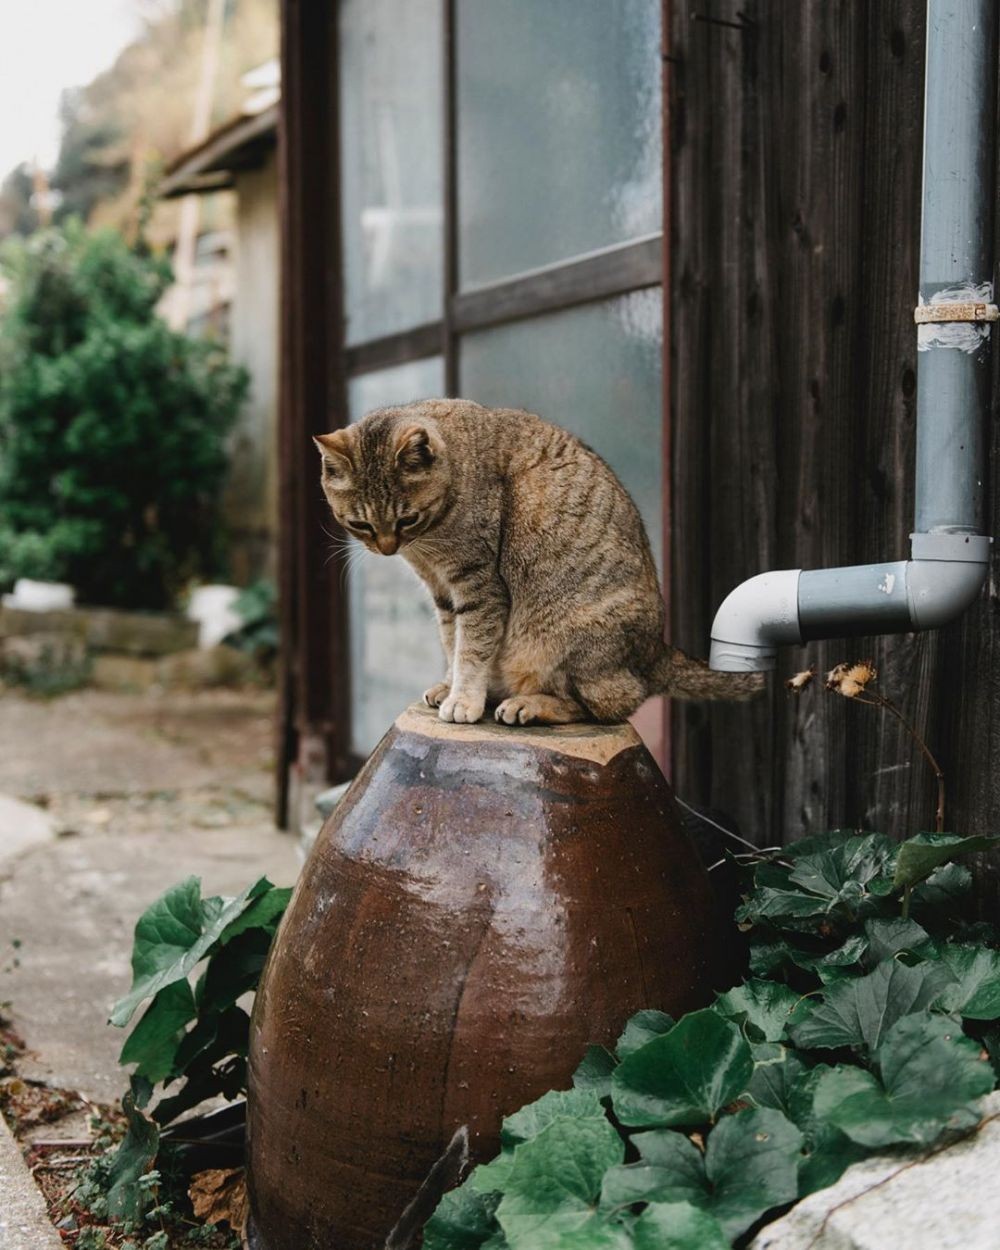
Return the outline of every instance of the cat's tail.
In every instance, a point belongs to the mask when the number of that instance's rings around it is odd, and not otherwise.
[[[765,687],[765,675],[761,673],[738,673],[712,671],[705,661],[690,656],[678,649],[665,645],[664,652],[654,667],[652,681],[655,692],[682,699],[744,701],[761,693]]]

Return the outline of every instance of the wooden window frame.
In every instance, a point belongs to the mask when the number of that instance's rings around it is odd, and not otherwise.
[[[444,80],[443,225],[443,286],[441,319],[350,345],[346,341],[342,268],[338,0],[281,0],[283,94],[280,114],[282,257],[282,379],[279,449],[281,492],[281,615],[285,657],[281,671],[278,740],[278,821],[287,825],[290,774],[309,784],[320,769],[331,782],[348,778],[363,762],[351,749],[350,654],[342,556],[329,559],[316,540],[325,511],[309,437],[347,418],[347,383],[353,377],[436,356],[443,357],[446,394],[459,394],[459,345],[463,335],[661,285],[663,293],[663,433],[662,496],[663,580],[668,616],[671,555],[670,490],[669,246],[670,191],[669,164],[669,0],[661,0],[663,143],[663,231],[469,289],[459,289],[457,153],[456,0],[441,0]],[[661,767],[670,763],[670,715],[663,703]]]

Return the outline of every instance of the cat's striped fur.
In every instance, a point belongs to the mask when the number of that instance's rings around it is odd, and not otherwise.
[[[446,677],[423,696],[446,721],[475,722],[491,702],[500,722],[560,724],[587,719],[610,722],[626,719],[650,696],[661,693],[687,698],[744,698],[762,688],[760,676],[713,673],[705,664],[663,643],[664,607],[647,536],[634,502],[605,462],[572,434],[524,411],[485,408],[462,400],[429,400],[370,413],[358,423],[316,439],[323,458],[322,484],[336,520],[374,552],[403,555],[421,577],[435,601],[447,663]]]

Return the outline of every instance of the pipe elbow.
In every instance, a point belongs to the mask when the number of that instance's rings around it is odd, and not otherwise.
[[[737,586],[720,605],[713,623],[709,666],[716,671],[742,672],[769,671],[775,667],[778,646],[801,643],[798,606],[798,586],[801,569],[774,571],[757,575]]]
[[[929,561],[910,562],[907,579],[907,590],[913,627],[920,631],[940,628],[960,616],[977,598],[986,579],[988,565],[984,563]]]

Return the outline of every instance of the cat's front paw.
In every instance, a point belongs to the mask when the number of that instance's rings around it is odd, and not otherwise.
[[[444,721],[458,723],[474,723],[480,721],[485,708],[485,697],[459,693],[448,695],[441,704],[439,710],[439,717]]]
[[[445,682],[439,682],[428,689],[424,692],[423,697],[424,702],[429,706],[433,708],[438,708],[446,699],[450,693],[451,688],[449,683]]]

